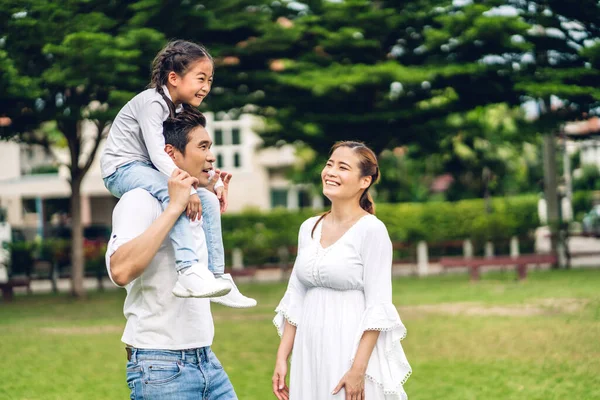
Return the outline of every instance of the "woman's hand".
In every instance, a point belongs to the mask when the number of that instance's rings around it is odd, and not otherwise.
[[[365,374],[358,371],[354,369],[350,369],[342,378],[338,384],[335,388],[332,394],[337,394],[345,386],[345,400],[364,400],[365,398],[364,385],[365,387]]]
[[[279,358],[276,362],[275,368],[272,380],[273,388],[273,392],[278,400],[289,400],[289,389],[285,382],[286,377],[288,368],[286,360],[279,360]]]

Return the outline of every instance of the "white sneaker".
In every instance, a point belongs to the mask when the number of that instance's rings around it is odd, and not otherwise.
[[[230,274],[224,274],[217,277],[216,279],[220,281],[228,282],[232,289],[227,295],[221,297],[211,298],[211,301],[226,306],[234,308],[249,308],[253,307],[257,305],[257,300],[244,296],[239,290],[235,284]]]
[[[187,298],[191,297],[198,298],[208,298],[221,296],[225,295],[231,291],[232,287],[228,280],[218,279],[205,267],[199,264],[195,264],[178,275],[178,280],[172,292],[176,297]]]

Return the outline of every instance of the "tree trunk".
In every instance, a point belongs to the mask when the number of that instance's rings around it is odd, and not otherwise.
[[[97,272],[97,287],[98,291],[104,291],[103,280],[103,274],[99,272],[98,274]]]
[[[559,205],[557,189],[556,147],[556,137],[552,134],[546,134],[543,139],[544,143],[543,150],[544,178],[544,191],[547,208],[547,217],[551,235],[551,251],[556,252],[557,248],[559,222]],[[558,268],[558,263],[552,267]]]
[[[57,261],[56,262],[56,256],[52,262],[50,278],[51,280],[52,292],[55,294],[59,293],[58,292],[58,285],[59,269],[59,265]]]
[[[74,176],[71,180],[71,189],[72,193],[71,200],[71,216],[72,220],[71,227],[72,231],[71,254],[71,271],[72,293],[74,297],[82,298],[85,294],[83,282],[84,278],[84,270],[85,264],[83,246],[83,231],[81,213],[81,195],[80,191],[82,178]]]
[[[72,293],[74,297],[80,298],[85,296],[84,281],[85,262],[83,246],[84,242],[82,221],[81,198],[81,184],[95,157],[108,122],[109,121],[95,121],[97,130],[95,139],[93,137],[93,146],[84,164],[80,165],[83,137],[82,126],[83,120],[76,121],[67,121],[58,125],[68,142],[71,161],[70,167],[71,207],[71,216],[72,220],[71,227],[72,231],[71,254],[71,273]]]
[[[484,166],[482,173],[482,177],[484,188],[484,190],[485,210],[488,215],[492,213],[491,199],[489,187],[490,182],[491,178],[491,173],[490,169],[486,166],[485,168]]]

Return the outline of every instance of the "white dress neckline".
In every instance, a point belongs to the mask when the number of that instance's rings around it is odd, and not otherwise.
[[[315,231],[315,239],[320,249],[324,251],[330,250],[334,246],[338,243],[342,241],[355,226],[361,221],[367,217],[372,216],[372,214],[365,214],[356,220],[341,236],[332,243],[326,247],[321,244],[322,230],[324,217],[318,222],[317,227]]]

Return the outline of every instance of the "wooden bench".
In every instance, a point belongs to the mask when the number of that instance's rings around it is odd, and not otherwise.
[[[239,270],[235,270],[228,268],[226,268],[225,272],[230,274],[233,277],[253,277],[256,273],[257,268],[255,267],[244,267],[243,269]]]
[[[525,279],[527,275],[527,265],[534,264],[555,264],[557,261],[557,256],[554,254],[525,254],[514,257],[509,256],[483,257],[476,257],[467,259],[462,257],[442,257],[439,261],[440,265],[445,268],[450,267],[468,267],[470,270],[471,281],[478,281],[480,278],[480,271],[481,267],[490,266],[509,266],[516,265],[517,278],[520,280]]]
[[[13,300],[14,296],[14,287],[25,287],[29,289],[30,283],[30,279],[27,277],[15,277],[9,279],[8,282],[0,283],[0,290],[2,291],[3,301],[9,302]]]

